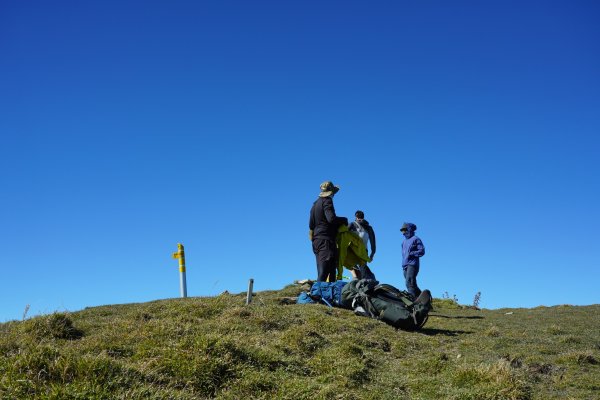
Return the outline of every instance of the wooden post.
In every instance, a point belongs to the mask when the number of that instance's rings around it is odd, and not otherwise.
[[[246,305],[248,305],[250,304],[252,300],[253,290],[253,281],[255,281],[251,278],[250,280],[249,278],[248,290],[247,294]]]

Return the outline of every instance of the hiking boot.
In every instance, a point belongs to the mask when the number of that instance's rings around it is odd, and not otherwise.
[[[432,309],[432,299],[431,294],[429,290],[424,290],[417,298],[413,304],[413,316],[415,324],[414,330],[419,330],[424,326],[428,319],[428,314]]]
[[[432,306],[432,300],[431,293],[430,291],[426,289],[426,290],[422,291],[420,295],[415,299],[414,304],[420,304],[428,306],[431,310]]]

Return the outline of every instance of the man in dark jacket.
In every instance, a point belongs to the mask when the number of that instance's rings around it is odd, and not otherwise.
[[[420,266],[420,259],[425,253],[425,249],[421,239],[414,234],[417,228],[416,224],[410,223],[404,223],[400,230],[403,234],[405,238],[402,244],[402,264],[407,290],[413,297],[415,299],[420,295],[421,291],[418,286],[416,279]]]
[[[319,197],[314,203],[310,211],[309,226],[309,237],[312,242],[313,251],[316,257],[317,269],[318,274],[317,281],[325,281],[334,282],[336,279],[338,252],[336,245],[336,237],[339,225],[348,225],[348,218],[336,216],[333,201],[334,194],[339,191],[339,187],[334,185],[331,181],[326,181],[321,184]]]

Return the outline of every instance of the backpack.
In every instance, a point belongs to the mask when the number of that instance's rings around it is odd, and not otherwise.
[[[430,291],[425,290],[418,303],[406,292],[387,284],[380,284],[376,281],[365,279],[352,281],[346,285],[342,291],[342,305],[347,308],[353,309],[356,314],[380,320],[396,328],[413,331],[421,329],[427,321],[429,312],[432,308]]]
[[[342,291],[348,282],[340,281],[335,282],[315,282],[311,288],[310,293],[302,292],[298,298],[297,303],[302,304],[324,303],[330,307],[342,307],[341,302]]]

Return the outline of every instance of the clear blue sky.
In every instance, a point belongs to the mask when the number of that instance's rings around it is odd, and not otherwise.
[[[0,321],[20,319],[27,304],[32,315],[108,304],[142,302],[179,296],[178,262],[170,258],[179,241],[186,246],[189,296],[245,291],[249,277],[255,279],[255,290],[279,289],[297,279],[316,277],[315,261],[307,238],[309,209],[325,179],[342,187],[334,201],[338,215],[351,217],[361,208],[377,233],[378,250],[372,268],[380,280],[403,288],[400,227],[403,221],[415,222],[426,249],[418,282],[439,298],[446,291],[468,305],[479,290],[485,308],[599,303],[600,261],[600,158],[600,5],[594,1],[384,1],[380,2],[328,1],[82,1],[28,2],[0,2]]]

